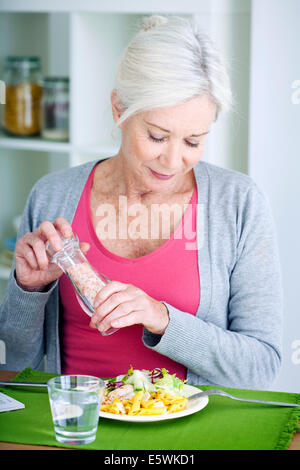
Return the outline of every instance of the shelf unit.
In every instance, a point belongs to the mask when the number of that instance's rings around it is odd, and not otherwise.
[[[14,235],[11,219],[22,212],[31,187],[45,173],[81,164],[87,161],[111,156],[117,153],[121,139],[120,133],[113,139],[111,132],[113,125],[110,100],[110,93],[114,86],[115,67],[122,52],[137,29],[141,17],[150,14],[174,14],[195,19],[214,39],[229,63],[232,86],[238,107],[231,115],[221,116],[215,126],[213,135],[209,137],[204,159],[225,167],[247,172],[249,77],[250,12],[251,0],[190,0],[183,2],[177,0],[151,1],[151,8],[145,0],[126,2],[114,0],[108,3],[94,0],[75,1],[0,0],[0,80],[3,72],[2,64],[5,55],[36,55],[41,57],[43,76],[64,75],[70,77],[70,142],[52,142],[39,138],[12,138],[0,133],[0,172],[1,176],[0,197],[0,241]],[[0,279],[7,280],[8,270],[0,267]]]

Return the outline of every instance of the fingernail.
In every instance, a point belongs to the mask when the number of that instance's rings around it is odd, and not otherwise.
[[[57,241],[56,241],[54,245],[55,246],[55,250],[60,251],[62,248],[62,243]]]

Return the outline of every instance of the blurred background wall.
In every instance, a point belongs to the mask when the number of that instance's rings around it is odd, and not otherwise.
[[[253,0],[252,5],[250,91],[249,166],[249,173],[260,187],[264,189],[270,200],[276,224],[282,267],[284,295],[284,342],[282,371],[273,388],[300,392],[300,312],[298,296],[300,277],[300,249],[299,245],[300,233],[300,101],[300,2],[296,0]]]
[[[96,0],[56,0],[40,2],[33,0],[0,0],[0,80],[4,81],[4,61],[7,56],[35,56],[41,59],[41,77],[69,77],[69,137],[63,141],[37,136],[11,136],[0,130],[0,302],[6,285],[19,216],[22,212],[31,187],[45,173],[80,164],[86,161],[114,155],[118,149],[121,136],[111,137],[112,120],[109,96],[114,84],[114,73],[117,60],[133,34],[137,31],[139,19],[146,14],[173,14],[194,18],[215,41],[227,61],[236,105],[231,113],[220,116],[207,142],[204,159],[214,164],[249,174],[265,192],[271,203],[278,235],[285,298],[284,303],[284,344],[282,373],[271,389],[300,392],[300,338],[297,297],[300,251],[297,243],[300,233],[298,201],[300,194],[298,182],[300,174],[299,151],[300,99],[300,0],[156,0],[149,1],[141,0],[101,2]],[[0,104],[0,115],[2,124],[5,104]]]

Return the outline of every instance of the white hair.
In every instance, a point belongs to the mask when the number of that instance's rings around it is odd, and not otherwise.
[[[232,97],[229,79],[225,66],[218,51],[208,36],[200,30],[195,22],[176,16],[165,17],[155,15],[142,18],[140,31],[135,35],[124,51],[117,65],[115,86],[123,109],[121,116],[115,124],[116,127],[132,115],[155,108],[167,107],[183,103],[199,95],[208,94],[217,107],[217,117],[221,110],[227,110],[231,107]]]

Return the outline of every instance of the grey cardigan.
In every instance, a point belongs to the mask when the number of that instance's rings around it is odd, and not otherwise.
[[[201,291],[200,303],[195,317],[164,302],[169,311],[170,322],[163,336],[155,335],[144,329],[142,341],[148,347],[186,366],[188,383],[195,384],[210,384],[241,388],[268,388],[278,373],[281,362],[282,306],[282,288],[279,257],[273,219],[267,198],[249,176],[200,161],[193,169],[198,188],[197,229],[198,263]],[[14,261],[3,302],[0,309],[0,339],[6,344],[6,364],[0,367],[7,369],[20,370],[28,366],[38,368],[44,355],[47,359],[47,371],[60,373],[59,320],[60,309],[58,280],[47,286],[47,291],[42,293],[31,293],[23,291],[16,283]],[[72,222],[82,191],[96,160],[85,164],[45,175],[34,185],[27,200],[17,238],[35,230],[43,220],[53,221],[60,216]]]

